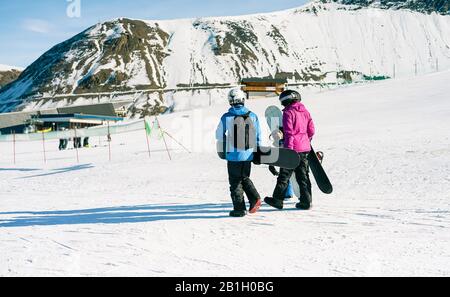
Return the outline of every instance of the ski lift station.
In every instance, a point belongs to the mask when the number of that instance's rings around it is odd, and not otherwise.
[[[30,112],[20,112],[0,114],[0,134],[4,135],[16,133],[14,134],[32,133],[38,131],[42,131],[46,132],[57,131],[63,128],[67,129],[84,128],[103,125],[112,122],[122,121],[123,117],[118,117],[112,103],[100,104],[59,108],[51,110],[46,110]]]

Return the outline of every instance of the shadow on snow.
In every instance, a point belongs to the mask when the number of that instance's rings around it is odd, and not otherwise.
[[[3,171],[11,171],[26,172],[39,171],[40,169],[24,168],[0,168],[0,172]]]
[[[101,224],[139,223],[146,222],[185,220],[216,219],[229,218],[228,213],[232,206],[231,202],[230,204],[205,204],[183,205],[153,205],[131,206],[104,208],[77,210],[53,211],[31,212],[6,212],[0,213],[0,215],[18,215],[18,217],[9,219],[0,219],[0,228],[5,227],[51,226],[62,225]]]
[[[93,168],[95,167],[91,164],[81,164],[83,165],[78,165],[64,168],[54,169],[49,173],[35,175],[18,178],[19,179],[25,179],[38,177],[42,177],[54,175],[61,174],[69,172],[83,170]]]

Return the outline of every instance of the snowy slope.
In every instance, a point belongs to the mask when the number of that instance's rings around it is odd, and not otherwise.
[[[365,7],[315,1],[300,8],[271,13],[245,16],[158,21],[119,19],[95,25],[69,40],[56,46],[27,68],[20,80],[0,92],[0,111],[35,108],[45,104],[62,104],[51,98],[31,103],[27,100],[35,96],[51,96],[55,94],[79,94],[149,89],[236,84],[242,77],[287,77],[293,82],[329,82],[358,80],[376,76],[383,77],[406,77],[450,68],[450,16],[434,13],[428,14],[405,9],[389,9],[373,6]],[[159,103],[166,104],[164,96]]]
[[[173,161],[169,161],[162,142],[156,138],[151,140],[152,158],[148,158],[144,131],[113,137],[112,162],[108,162],[108,150],[104,139],[91,139],[91,143],[100,147],[80,151],[81,164],[77,164],[75,151],[58,152],[56,143],[46,143],[48,164],[43,166],[42,143],[17,143],[17,166],[12,166],[12,147],[10,143],[0,143],[0,239],[2,246],[0,257],[0,276],[30,275],[187,276],[288,276],[311,275],[343,276],[368,275],[391,276],[450,276],[450,135],[450,103],[448,99],[450,71],[411,79],[401,79],[319,93],[305,93],[305,102],[315,119],[318,133],[314,141],[315,148],[325,151],[325,166],[335,186],[335,192],[332,196],[322,195],[314,185],[314,210],[307,212],[294,211],[294,201],[287,204],[287,211],[280,212],[264,207],[260,213],[241,219],[232,219],[227,216],[231,206],[228,196],[226,165],[213,151],[213,131],[226,105],[160,117],[162,126],[193,150],[193,154],[186,154],[171,142]],[[271,195],[275,180],[265,167],[253,167],[253,178],[261,195]],[[275,99],[249,101],[249,106],[261,116],[268,105],[277,103]]]

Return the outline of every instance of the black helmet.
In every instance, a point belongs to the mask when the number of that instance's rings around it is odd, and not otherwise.
[[[301,102],[302,100],[301,94],[299,92],[292,90],[287,90],[283,92],[282,93],[279,98],[280,101],[283,106],[287,106],[295,102]]]

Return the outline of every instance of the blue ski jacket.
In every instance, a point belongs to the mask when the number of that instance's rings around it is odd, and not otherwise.
[[[228,112],[223,115],[216,131],[216,140],[220,142],[224,142],[233,126],[235,116],[245,115],[250,112],[250,117],[254,124],[256,132],[256,142],[258,146],[261,146],[261,129],[258,117],[255,113],[249,111],[249,109],[242,105],[238,105],[230,108]],[[253,149],[245,150],[241,150],[233,148],[227,148],[226,158],[229,162],[234,162],[253,161]]]

